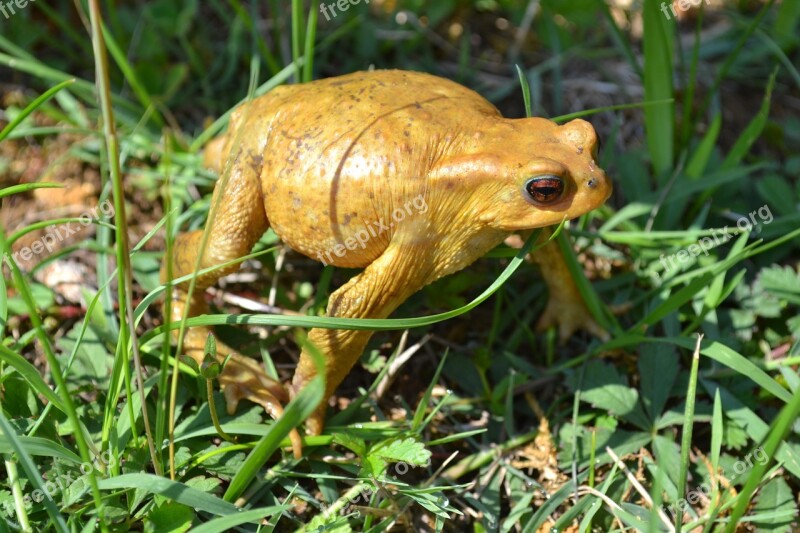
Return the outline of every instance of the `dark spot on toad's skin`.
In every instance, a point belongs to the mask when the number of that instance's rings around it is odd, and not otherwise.
[[[348,226],[351,219],[351,215],[349,214],[345,214],[343,218],[343,224]]]
[[[584,147],[582,146],[578,146],[577,149],[577,154],[580,155],[583,153],[584,149]]]
[[[249,152],[250,159],[249,163],[251,167],[255,174],[260,174],[263,167],[263,156]]]
[[[591,189],[592,189],[596,188],[597,184],[597,182],[594,178],[590,178],[587,182],[587,187]]]

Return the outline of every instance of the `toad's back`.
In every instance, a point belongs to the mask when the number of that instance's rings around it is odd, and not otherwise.
[[[428,173],[434,161],[458,148],[465,138],[487,126],[487,122],[502,118],[494,107],[475,92],[448,80],[422,73],[387,70],[354,74],[297,85],[283,86],[237,109],[232,117],[226,152],[238,140],[245,151],[262,156],[261,184],[267,216],[275,232],[294,249],[315,258],[358,233],[375,228],[381,220],[388,221],[396,208],[428,191]],[[364,267],[383,252],[392,234],[390,229],[372,237],[368,246],[350,251],[346,256],[333,261],[339,266]]]

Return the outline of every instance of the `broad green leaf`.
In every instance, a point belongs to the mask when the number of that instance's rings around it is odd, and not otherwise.
[[[424,443],[419,442],[416,438],[409,437],[404,439],[395,439],[388,441],[382,442],[374,446],[369,450],[368,455],[372,455],[380,457],[389,462],[403,462],[417,466],[423,466],[428,464],[431,456],[431,452],[425,448]]]
[[[191,528],[195,513],[191,507],[171,501],[167,501],[149,512],[145,524],[145,533],[183,533]]]
[[[642,411],[638,403],[639,396],[637,391],[629,386],[627,380],[621,376],[615,367],[598,361],[592,361],[587,365],[583,382],[580,386],[581,400],[590,403],[596,407],[607,411],[611,414],[629,420],[644,429],[649,427],[650,423]],[[574,391],[578,392],[578,385],[573,378],[570,383]]]
[[[653,441],[653,448],[656,462],[669,478],[670,482],[677,487],[679,485],[680,471],[680,447],[672,440],[666,436],[656,435]]]
[[[640,390],[642,403],[651,420],[655,421],[662,412],[678,373],[678,355],[673,347],[662,345],[643,347],[639,350],[638,366],[641,380]]]
[[[796,519],[798,512],[793,491],[782,477],[775,477],[759,489],[755,504],[751,510],[752,520],[758,531],[778,533],[787,533],[793,530],[793,524]]]
[[[766,208],[767,212],[771,215],[774,209],[776,216],[782,215],[787,216],[797,213],[796,200],[796,194],[792,188],[791,182],[783,176],[779,174],[770,174],[758,180],[755,184],[756,189],[761,197],[766,202],[761,209]]]
[[[764,290],[771,293],[784,300],[796,305],[800,305],[800,274],[789,266],[776,266],[764,268],[760,273],[760,283]]]

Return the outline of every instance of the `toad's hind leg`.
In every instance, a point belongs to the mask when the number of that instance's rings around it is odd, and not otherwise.
[[[259,182],[261,167],[260,157],[240,152],[232,163],[227,184],[223,178],[218,182],[213,195],[207,229],[209,233],[206,246],[197,270],[209,268],[241,257],[249,253],[255,243],[269,227]],[[230,356],[219,378],[226,401],[228,413],[232,415],[241,399],[247,399],[263,406],[274,419],[283,413],[282,403],[288,398],[283,385],[267,376],[261,366],[251,359],[242,356],[223,343],[217,341],[217,355],[220,360]],[[238,269],[238,265],[230,265],[197,276],[194,295],[188,297],[188,281],[174,287],[174,302],[171,315],[173,321],[179,321],[188,305],[188,317],[208,313],[208,308],[201,293],[223,276]],[[172,279],[190,274],[194,271],[203,238],[203,230],[180,234],[173,245],[172,268]],[[212,329],[203,326],[190,328],[184,336],[183,352],[202,365],[206,339]],[[300,436],[293,430],[291,437],[295,456],[301,456]],[[166,260],[161,269],[162,283],[167,278]]]

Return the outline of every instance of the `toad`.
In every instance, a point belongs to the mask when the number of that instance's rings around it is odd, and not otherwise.
[[[560,125],[543,118],[508,119],[477,93],[445,78],[411,71],[381,70],[355,73],[298,85],[282,86],[237,108],[232,114],[227,134],[207,145],[205,163],[223,175],[214,192],[207,230],[209,234],[198,268],[205,269],[246,255],[269,226],[291,248],[313,259],[339,267],[364,269],[330,295],[326,315],[350,318],[385,318],[421,287],[464,268],[515,233],[556,224],[602,206],[612,191],[611,183],[596,162],[598,139],[590,123],[579,119]],[[218,341],[218,357],[231,356],[219,378],[230,413],[242,398],[259,403],[275,418],[282,414],[282,403],[316,376],[316,366],[305,348],[288,388],[266,376],[260,365]],[[311,329],[308,339],[326,358],[326,397],[330,397],[361,355],[372,331]],[[228,266],[197,276],[196,292],[188,298],[185,284],[175,287],[174,319],[179,319],[188,304],[190,317],[209,312],[201,291],[238,267]],[[176,278],[192,273],[201,250],[202,230],[180,234],[174,244],[172,276]],[[186,354],[201,362],[209,328],[189,328],[183,343]],[[310,435],[322,432],[327,402],[322,403],[305,425]],[[556,272],[548,277],[561,283],[569,277]],[[559,297],[562,287],[551,287],[551,300]]]

